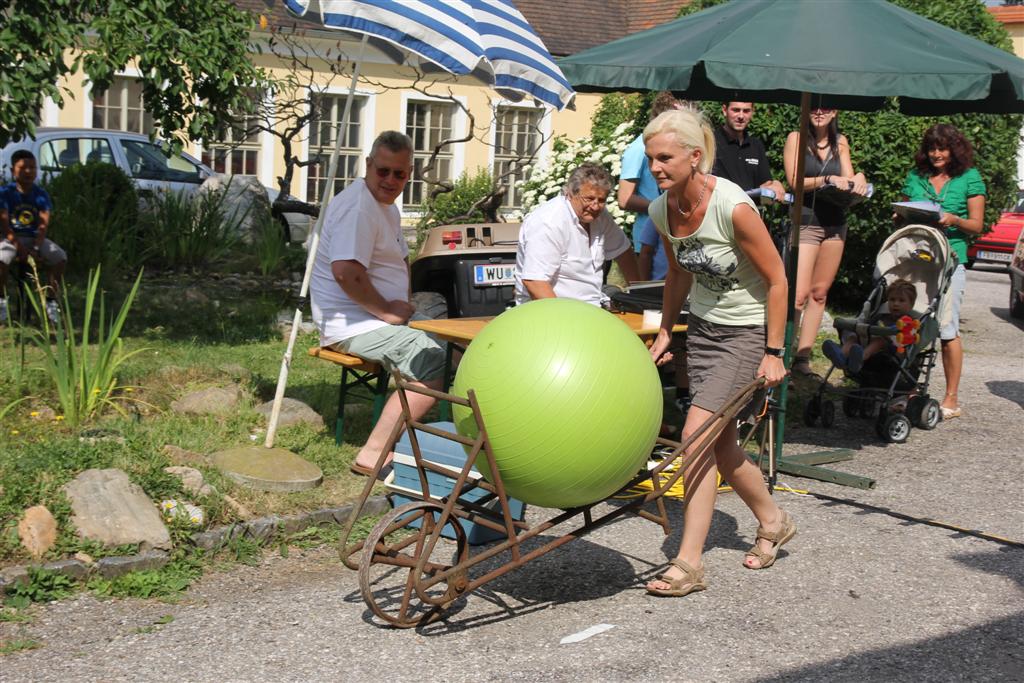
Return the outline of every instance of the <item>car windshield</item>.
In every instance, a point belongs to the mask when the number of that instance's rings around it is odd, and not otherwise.
[[[199,167],[182,156],[178,155],[167,157],[159,146],[151,143],[131,140],[122,140],[122,145],[128,160],[131,173],[134,178],[170,182],[198,183],[203,182]]]

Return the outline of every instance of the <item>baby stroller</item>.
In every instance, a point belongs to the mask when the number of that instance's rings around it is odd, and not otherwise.
[[[816,392],[805,405],[804,423],[812,427],[820,420],[822,426],[829,427],[835,422],[835,406],[830,397],[840,397],[845,416],[874,419],[876,431],[885,442],[902,443],[907,440],[912,425],[925,430],[934,429],[941,417],[939,402],[928,395],[928,384],[936,359],[936,349],[941,318],[949,313],[944,303],[956,260],[943,233],[935,228],[922,225],[910,225],[897,230],[886,239],[876,258],[872,289],[857,319],[836,319],[833,323],[841,338],[846,333],[855,333],[865,346],[871,338],[885,337],[894,338],[900,333],[896,327],[872,323],[888,312],[887,287],[897,279],[909,280],[918,292],[911,316],[919,321],[918,338],[899,350],[891,345],[866,359],[857,371],[842,370],[857,385],[853,388],[835,387],[828,380],[838,368],[834,363]]]

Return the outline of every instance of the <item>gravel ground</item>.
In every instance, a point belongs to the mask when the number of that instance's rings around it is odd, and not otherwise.
[[[875,490],[846,488],[786,477],[792,486],[845,499],[839,502],[789,493],[777,494],[801,530],[773,569],[755,573],[741,567],[742,552],[751,543],[756,525],[736,495],[721,495],[705,560],[711,583],[709,590],[680,600],[647,597],[641,587],[678,544],[678,531],[666,538],[655,525],[635,518],[623,519],[494,581],[458,602],[449,620],[413,631],[375,627],[359,595],[355,574],[342,568],[332,551],[293,552],[288,559],[268,553],[262,564],[208,575],[175,604],[135,600],[98,600],[90,595],[34,608],[29,624],[0,623],[0,641],[31,637],[42,645],[1,658],[1,681],[291,681],[336,680],[570,681],[587,680],[759,681],[1024,680],[1024,549],[924,523],[928,518],[1024,542],[1022,411],[1024,407],[1024,349],[1021,326],[1007,320],[1008,279],[1004,271],[970,271],[965,311],[966,359],[962,396],[965,416],[927,432],[915,430],[906,445],[882,446],[867,423],[840,418],[833,430],[791,428],[787,433],[787,454],[843,445],[856,450],[856,458],[831,467],[877,479]],[[560,645],[561,638],[601,623],[615,627],[579,643]],[[932,394],[942,395],[941,371],[932,383]],[[885,508],[917,519],[913,522],[873,509]]]

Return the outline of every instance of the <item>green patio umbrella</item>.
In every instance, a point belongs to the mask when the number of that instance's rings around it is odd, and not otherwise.
[[[798,149],[804,149],[812,95],[818,106],[865,111],[879,110],[890,97],[898,97],[900,110],[906,114],[937,115],[956,113],[1024,113],[1024,60],[882,0],[735,0],[558,60],[563,73],[578,92],[617,92],[669,90],[684,98],[699,100],[777,102],[801,105]],[[793,226],[786,268],[791,280],[797,266],[801,201],[797,199],[792,205]],[[786,330],[787,365],[795,315],[791,287]],[[798,155],[795,195],[801,198],[804,186],[804,156]],[[776,450],[781,453],[784,419],[775,434]],[[781,385],[780,402],[785,407],[787,385]]]
[[[741,94],[758,101],[800,104],[803,93],[819,95],[822,106],[865,111],[879,109],[888,97],[899,96],[901,110],[908,114],[944,114],[962,112],[1009,113],[1024,112],[1024,60],[882,0],[735,0],[559,60],[564,75],[580,92],[671,90],[692,99],[729,100]]]

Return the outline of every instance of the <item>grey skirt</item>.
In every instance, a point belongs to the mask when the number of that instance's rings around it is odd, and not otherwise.
[[[751,382],[755,377],[764,353],[766,335],[764,326],[732,326],[716,324],[702,319],[691,314],[688,321],[687,342],[687,358],[692,404],[713,413],[721,408],[731,396]],[[760,408],[764,400],[764,392],[758,392],[747,407],[740,411],[739,418],[744,419],[754,410]]]

